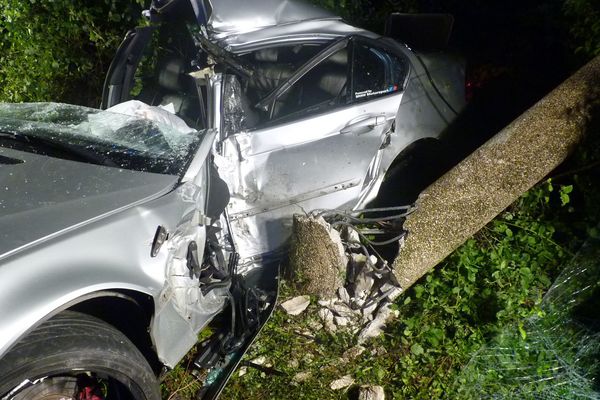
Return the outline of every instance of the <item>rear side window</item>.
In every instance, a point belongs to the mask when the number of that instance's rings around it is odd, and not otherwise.
[[[354,50],[353,77],[353,101],[360,101],[367,100],[384,95],[393,93],[402,90],[402,86],[407,72],[406,64],[403,59],[379,48],[371,47],[362,43],[356,43]]]

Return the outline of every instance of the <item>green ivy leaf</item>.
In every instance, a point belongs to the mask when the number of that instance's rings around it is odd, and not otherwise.
[[[422,355],[424,352],[424,350],[422,346],[416,343],[411,346],[411,352],[415,355]]]
[[[519,323],[518,325],[518,329],[522,339],[525,340],[527,337],[527,333],[525,329],[524,328],[523,323]]]

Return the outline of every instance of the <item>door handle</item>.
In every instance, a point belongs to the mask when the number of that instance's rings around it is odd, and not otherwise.
[[[342,134],[354,133],[359,134],[363,134],[368,132],[372,130],[377,126],[383,125],[386,121],[385,116],[381,115],[377,116],[371,116],[360,120],[352,123],[352,121],[341,130]]]

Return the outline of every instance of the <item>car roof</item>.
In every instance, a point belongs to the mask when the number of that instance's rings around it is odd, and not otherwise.
[[[242,34],[228,36],[221,38],[212,37],[219,45],[234,53],[242,53],[272,46],[300,43],[321,43],[328,42],[335,39],[352,35],[359,35],[374,39],[380,38],[380,35],[350,25],[340,20],[313,20],[274,26],[269,27]]]
[[[191,0],[197,9],[203,6],[208,16],[208,30],[218,37],[222,37],[250,32],[273,26],[279,26],[304,21],[314,20],[341,19],[340,17],[331,12],[302,0]]]

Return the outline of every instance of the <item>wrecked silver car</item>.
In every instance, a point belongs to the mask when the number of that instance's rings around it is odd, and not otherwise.
[[[0,282],[4,283],[0,298],[0,399],[93,398],[160,399],[157,378],[164,369],[174,367],[192,347],[197,346],[196,365],[205,372],[202,398],[216,398],[276,304],[280,262],[287,249],[293,214],[314,209],[358,210],[372,203],[394,176],[408,173],[401,167],[406,156],[433,145],[464,105],[463,63],[439,52],[418,53],[397,41],[349,25],[328,12],[299,1],[256,0],[240,2],[229,0],[155,0],[147,14],[149,25],[130,31],[116,54],[105,82],[102,110],[57,104],[0,105]],[[213,336],[197,345],[199,332],[213,326]]]

